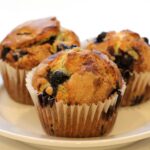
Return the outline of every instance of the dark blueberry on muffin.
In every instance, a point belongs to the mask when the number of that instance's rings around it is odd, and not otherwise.
[[[149,39],[147,37],[143,37],[144,41],[148,44],[149,44]]]
[[[43,92],[38,95],[39,99],[39,102],[42,107],[44,107],[48,105],[50,105],[52,107],[55,101],[55,96],[56,96],[59,84],[61,84],[70,78],[68,77],[70,76],[68,76],[64,73],[61,71],[55,71],[53,74],[50,70],[47,75],[48,82],[51,84],[53,92],[52,92],[50,96],[47,92],[48,92],[48,89],[43,90]]]
[[[134,58],[127,53],[122,51],[117,55],[115,55],[115,62],[119,68],[122,68],[124,70],[128,69],[132,66],[134,59]]]
[[[55,71],[49,78],[52,85],[53,86],[58,86],[58,85],[63,83],[64,82],[69,79],[68,75],[67,75],[61,71]]]
[[[38,95],[40,105],[43,107],[47,107],[45,106],[50,105],[52,107],[55,102],[55,99],[53,95],[48,95],[44,90],[42,93]]]
[[[102,33],[98,35],[95,42],[98,43],[103,42],[104,39],[107,34],[107,32],[102,32]]]
[[[5,60],[7,55],[10,51],[11,49],[8,47],[3,47],[3,49],[1,53],[1,57],[4,61]]]

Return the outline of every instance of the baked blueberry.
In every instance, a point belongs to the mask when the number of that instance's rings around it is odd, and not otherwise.
[[[143,37],[144,41],[148,44],[149,44],[149,39],[147,37]]]
[[[4,61],[7,55],[10,51],[11,49],[8,47],[3,47],[2,53],[1,56]]]
[[[107,34],[107,32],[103,32],[96,37],[96,41],[94,42],[98,43],[103,42],[103,41]]]
[[[24,57],[23,56],[28,54],[28,52],[26,51],[20,50],[19,53],[20,53],[20,57]]]
[[[42,93],[38,95],[40,105],[43,107],[46,107],[48,104],[52,107],[55,101],[55,98],[53,96],[49,95],[44,91]]]
[[[38,95],[40,105],[43,107],[47,106],[48,102],[47,97],[44,92]]]
[[[13,57],[15,61],[18,61],[19,57],[19,53],[15,52],[14,54],[13,52]]]
[[[69,76],[64,73],[65,72],[59,71],[55,71],[53,74],[50,70],[47,75],[47,77],[49,81],[53,87],[58,86],[58,85],[63,83],[64,82],[69,79]]]
[[[119,68],[122,68],[124,70],[131,68],[132,64],[133,66],[134,58],[127,53],[122,51],[120,51],[118,55],[115,55],[115,62]]]

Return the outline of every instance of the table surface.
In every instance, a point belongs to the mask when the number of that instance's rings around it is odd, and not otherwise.
[[[62,26],[69,28],[75,31],[79,36],[82,41],[90,37],[96,36],[98,34],[103,31],[117,30],[118,31],[124,29],[129,29],[135,31],[139,33],[145,37],[150,37],[150,23],[149,18],[150,10],[149,8],[150,4],[150,0],[107,0],[50,0],[0,0],[1,4],[0,5],[0,25],[1,23],[0,32],[0,41],[4,38],[9,31],[17,25],[25,21],[33,19],[51,16],[56,16],[61,22]],[[19,149],[28,150],[35,150],[35,148],[19,142],[4,138],[5,137],[0,137],[0,147],[5,150],[21,150]],[[150,139],[142,141],[120,150],[150,150]]]

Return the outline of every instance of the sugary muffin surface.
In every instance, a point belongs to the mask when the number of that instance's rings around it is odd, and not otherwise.
[[[120,32],[104,32],[99,35],[95,39],[90,41],[87,46],[88,49],[94,50],[98,50],[104,53],[116,63],[121,70],[122,73],[125,78],[129,78],[130,75],[128,74],[132,74],[133,71],[139,72],[150,71],[149,59],[150,57],[150,47],[148,43],[148,39],[146,38],[141,38],[138,34],[133,32],[129,30],[124,30]]]
[[[58,51],[75,46],[79,46],[80,45],[79,40],[77,36],[73,31],[65,29],[60,27],[60,22],[55,18],[57,17],[50,17],[52,18],[47,18],[30,21],[23,24],[17,27],[11,32],[6,37],[1,43],[0,50],[0,54],[2,59],[7,62],[12,66],[16,68],[29,70],[31,69],[40,63],[43,59],[52,54]]]
[[[3,40],[2,45],[6,45],[5,46],[10,48],[13,49],[26,47],[30,45],[40,41],[51,36],[53,36],[57,35],[59,31],[60,25],[59,21],[54,17],[50,18],[46,18],[42,19],[34,20],[27,22],[23,23],[23,24],[18,26]]]
[[[112,94],[118,91],[122,86],[122,79],[119,71],[114,63],[108,59],[105,55],[97,51],[83,50],[79,48],[74,48],[71,50],[63,51],[51,56],[46,60],[41,63],[36,70],[33,77],[33,86],[38,92],[41,105],[45,106],[47,103],[51,104],[55,101],[63,101],[68,104],[81,104],[88,103],[86,104],[95,103],[102,101],[102,102],[106,99]]]

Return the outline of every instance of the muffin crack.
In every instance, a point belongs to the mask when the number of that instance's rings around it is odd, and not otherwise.
[[[7,56],[7,54],[11,51],[12,51],[12,55],[14,60],[17,61],[24,56],[28,54],[28,51],[26,50],[20,50],[23,49],[31,48],[31,47],[40,45],[49,44],[51,45],[55,42],[56,36],[51,36],[50,38],[42,40],[37,42],[31,43],[21,48],[17,48],[15,51],[9,47],[3,47],[2,53],[1,56],[3,60],[5,60]]]
[[[56,40],[56,36],[50,36],[49,38],[42,40],[38,42],[37,41],[37,45],[48,44],[52,45],[55,41]]]
[[[63,43],[61,43],[58,45],[57,46],[56,50],[57,48],[57,52],[61,51],[65,49],[71,49],[75,47],[77,47],[77,45],[73,44],[69,46]]]

